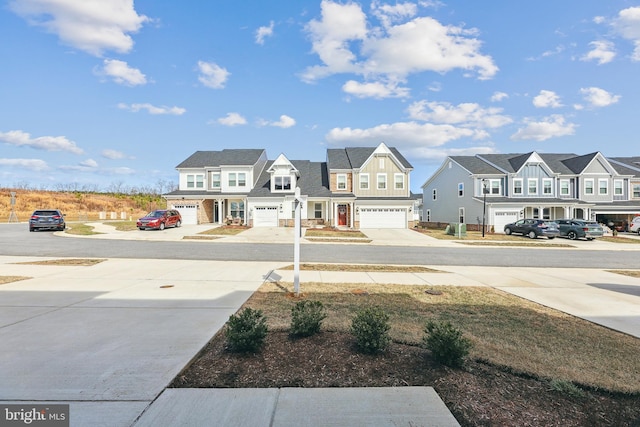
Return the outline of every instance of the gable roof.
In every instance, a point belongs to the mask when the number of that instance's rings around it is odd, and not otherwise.
[[[266,150],[263,149],[224,149],[221,151],[197,151],[185,160],[179,164],[176,168],[192,168],[217,167],[231,165],[254,165]]]
[[[357,169],[362,167],[365,163],[377,149],[379,147],[349,147],[341,149],[327,149],[327,165],[330,170],[338,170]],[[395,147],[387,147],[391,153],[401,164],[404,168],[413,169],[413,167]]]
[[[312,197],[330,197],[331,193],[329,189],[329,180],[327,172],[327,167],[325,162],[313,162],[306,160],[293,160],[289,162],[300,172],[300,176],[296,181],[296,186],[300,188],[301,194]],[[269,197],[274,196],[281,197],[283,193],[272,193],[270,189],[271,187],[271,174],[269,170],[275,161],[269,160],[259,177],[254,187],[249,194],[250,197]]]
[[[624,175],[629,175],[635,177],[640,177],[640,157],[616,157],[612,158],[608,158],[611,164],[616,170],[619,174]]]

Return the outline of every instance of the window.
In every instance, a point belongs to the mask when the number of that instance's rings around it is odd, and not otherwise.
[[[634,183],[632,186],[632,197],[635,198],[640,198],[640,183]]]
[[[464,183],[458,183],[458,197],[463,197],[464,195]]]
[[[465,223],[465,209],[464,207],[460,207],[459,210],[459,223]]]
[[[246,173],[238,173],[238,186],[241,187],[245,187],[246,185]]]
[[[584,194],[586,195],[590,195],[594,194],[594,183],[593,179],[587,179],[585,180],[584,189]]]
[[[204,188],[204,175],[187,175],[187,188]]]
[[[340,190],[346,190],[347,186],[347,178],[346,174],[338,174],[337,177],[337,189]]]
[[[219,173],[212,173],[212,180],[211,182],[212,188],[218,188],[218,190],[221,186],[221,174]]]
[[[363,190],[368,190],[369,188],[369,174],[360,174],[359,179],[360,185],[360,189]]]
[[[379,167],[380,169],[384,169],[385,167],[385,158],[381,157],[380,159],[379,157]]]
[[[237,177],[236,173],[229,173],[229,179],[228,183],[229,187],[236,187],[237,183]]]
[[[552,195],[552,179],[545,178],[544,180],[543,178],[543,194],[546,195]]]
[[[387,175],[385,174],[378,174],[377,177],[377,189],[380,190],[386,190],[387,186]]]
[[[394,187],[397,191],[398,190],[404,189],[404,175],[402,174],[394,174]]]
[[[604,179],[600,179],[598,180],[599,188],[599,195],[607,195],[608,193],[608,180]]]
[[[231,201],[230,206],[230,215],[234,218],[244,218],[244,201]]]
[[[523,180],[521,179],[514,179],[513,184],[514,182],[513,193],[515,195],[522,195],[523,193]]]
[[[560,183],[560,195],[564,196],[568,196],[570,194],[569,187],[569,180],[561,180]]]
[[[499,180],[489,180],[490,184],[490,194],[495,195],[499,195],[502,193],[501,190],[501,181]]]
[[[320,203],[316,202],[315,204],[314,202],[314,218],[317,219],[321,219],[322,217],[322,203]]]
[[[614,195],[618,196],[622,196],[623,194],[623,186],[624,182],[621,180],[614,180]]]
[[[431,220],[431,211],[432,210],[428,209],[426,211],[426,216],[425,220],[426,222],[430,222]]]
[[[548,220],[550,219],[550,209],[548,208],[543,208],[543,219]]]
[[[283,191],[290,190],[291,188],[291,177],[289,176],[275,176],[274,179],[274,191]]]
[[[433,189],[432,192],[432,200],[437,200],[437,189]]]
[[[537,195],[538,193],[538,180],[536,179],[529,179],[527,180],[528,190],[528,194],[531,195]]]

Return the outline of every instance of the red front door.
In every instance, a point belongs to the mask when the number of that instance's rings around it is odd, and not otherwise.
[[[339,205],[338,208],[338,226],[346,226],[347,224],[347,210],[346,205]]]

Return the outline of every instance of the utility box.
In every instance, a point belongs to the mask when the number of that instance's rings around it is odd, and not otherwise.
[[[455,236],[462,237],[466,236],[466,224],[464,223],[450,223],[448,227],[447,228],[447,234]]]

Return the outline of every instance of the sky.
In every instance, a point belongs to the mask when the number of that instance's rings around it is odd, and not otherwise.
[[[427,0],[408,2],[313,0],[279,1],[249,0],[139,0],[0,0],[0,187],[50,189],[75,187],[98,189],[159,187],[178,180],[177,165],[196,151],[232,148],[265,148],[270,160],[282,153],[291,160],[326,161],[326,148],[385,145],[397,148],[413,166],[410,189],[416,193],[448,156],[490,153],[600,153],[609,156],[640,156],[640,0],[562,0],[512,1]]]

